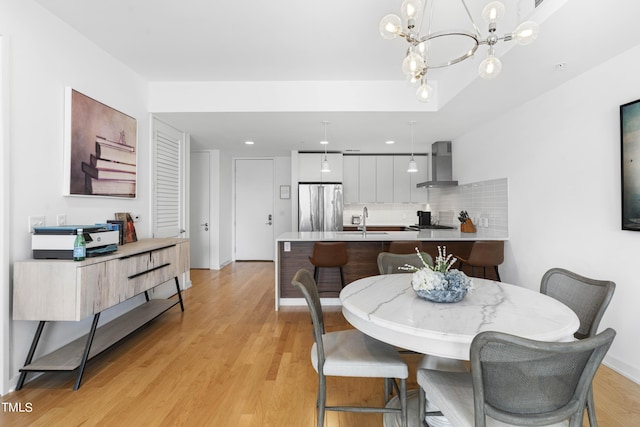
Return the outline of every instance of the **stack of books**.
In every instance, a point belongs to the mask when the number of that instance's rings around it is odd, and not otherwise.
[[[96,136],[96,153],[90,155],[90,163],[82,162],[82,169],[85,174],[85,188],[86,194],[128,197],[135,197],[136,191],[136,156],[135,147],[126,144],[123,137],[120,141],[113,141],[101,136]]]

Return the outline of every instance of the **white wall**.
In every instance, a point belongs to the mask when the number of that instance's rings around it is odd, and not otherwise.
[[[510,240],[506,247],[505,261],[501,268],[503,280],[538,290],[543,272],[553,267],[562,267],[593,278],[612,280],[617,284],[616,292],[601,324],[601,328],[614,327],[618,333],[604,363],[640,383],[640,349],[638,337],[640,289],[636,266],[640,233],[621,230],[621,206],[619,105],[639,98],[640,46],[622,55],[593,69],[558,88],[469,133],[454,141],[454,169],[461,184],[504,177],[509,179],[509,226]]]
[[[6,42],[9,79],[8,89],[10,98],[8,148],[11,168],[8,178],[11,182],[8,198],[9,217],[10,262],[31,258],[31,245],[27,219],[28,215],[45,215],[47,224],[54,225],[58,214],[66,214],[69,224],[77,224],[101,222],[112,218],[114,213],[120,211],[145,214],[150,206],[149,119],[147,106],[148,84],[122,64],[96,47],[31,0],[5,0],[0,3],[0,33]],[[65,86],[70,86],[89,96],[136,118],[138,131],[138,198],[134,200],[107,198],[63,197],[63,115]],[[24,362],[37,322],[11,322],[7,309],[4,316],[1,322],[8,332],[10,347],[4,347],[4,360],[2,386],[3,394],[15,385],[19,368]],[[45,329],[39,353],[55,348],[88,331],[91,318],[87,322],[61,322]],[[139,238],[150,237],[150,220],[144,220],[136,225]],[[8,292],[3,291],[3,307],[9,307]],[[112,311],[102,316],[101,321],[108,321],[116,313]]]

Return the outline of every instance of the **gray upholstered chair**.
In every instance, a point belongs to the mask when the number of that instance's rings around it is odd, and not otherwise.
[[[387,252],[381,252],[378,254],[377,261],[378,267],[380,274],[388,274],[407,273],[409,272],[398,268],[407,264],[420,268],[424,265],[422,263],[416,252],[409,254],[399,254]],[[425,252],[421,252],[421,255],[428,264],[433,265],[433,260],[431,256]]]
[[[562,268],[553,268],[545,273],[541,281],[540,292],[553,298],[563,303],[572,309],[577,315],[580,321],[580,327],[574,335],[576,339],[582,339],[596,335],[602,317],[611,300],[615,290],[615,283],[611,281],[597,280],[588,278]],[[597,426],[593,393],[590,387],[587,403],[587,409],[590,425],[593,427]]]
[[[417,378],[420,387],[421,411],[425,398],[438,407],[445,417],[456,427],[470,426],[523,425],[533,426],[562,425],[577,427],[581,426],[586,401],[591,382],[616,333],[613,329],[607,329],[600,334],[583,340],[570,342],[541,342],[498,332],[483,332],[477,335],[472,342],[470,351],[471,373],[447,372],[431,370],[419,370]]]
[[[400,413],[403,427],[407,427],[407,398],[406,383],[408,376],[408,366],[399,354],[392,346],[374,339],[354,329],[325,333],[323,314],[316,284],[310,272],[302,268],[294,276],[292,284],[301,290],[309,307],[313,323],[314,343],[311,352],[312,364],[318,375],[317,415],[318,427],[324,426],[324,415],[326,410],[360,412],[393,412]],[[326,376],[384,378],[385,401],[389,402],[392,387],[396,392],[400,401],[400,408],[349,406],[326,406]],[[400,384],[394,381],[400,379]]]

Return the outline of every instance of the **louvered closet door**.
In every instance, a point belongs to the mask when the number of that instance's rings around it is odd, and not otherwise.
[[[153,211],[154,221],[154,237],[184,237],[185,231],[185,202],[184,198],[185,190],[184,178],[185,174],[185,134],[178,130],[154,118],[154,207]]]

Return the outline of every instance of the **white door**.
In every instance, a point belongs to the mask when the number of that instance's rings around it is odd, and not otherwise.
[[[236,159],[235,165],[235,260],[274,260],[273,197],[274,191],[274,159]]]
[[[153,126],[153,237],[189,237],[186,211],[188,205],[187,190],[186,186],[187,180],[185,171],[189,169],[189,156],[187,156],[189,144],[189,135],[161,121],[154,117]],[[175,281],[171,280],[151,290],[152,298],[166,298],[176,293]],[[187,271],[182,276],[180,283],[183,289],[190,287],[190,275]]]
[[[153,141],[154,145],[153,158],[153,211],[154,237],[184,237],[187,229],[185,216],[186,206],[186,190],[185,186],[187,165],[186,164],[187,158],[186,153],[187,137],[185,133],[155,118],[153,122]]]
[[[190,190],[191,194],[190,213],[190,223],[191,227],[190,240],[190,248],[191,268],[210,269],[211,220],[210,211],[210,165],[211,161],[209,152],[191,152],[190,175]]]

